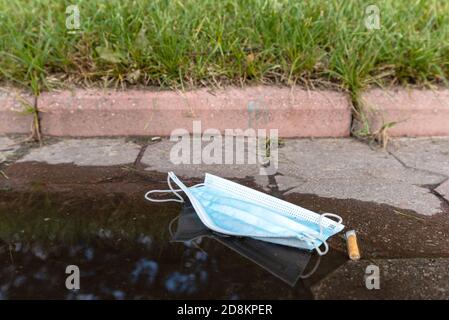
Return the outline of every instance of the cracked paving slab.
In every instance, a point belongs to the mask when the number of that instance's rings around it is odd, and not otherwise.
[[[193,164],[195,156],[196,162],[202,162],[198,154],[191,152],[190,157],[192,164],[186,164],[184,163],[176,164],[172,162],[170,153],[177,142],[168,140],[164,140],[154,144],[148,145],[141,159],[141,163],[146,166],[145,170],[164,172],[172,171],[179,176],[202,178],[206,172],[228,178],[239,178],[254,177],[256,183],[265,186],[268,182],[268,177],[260,174],[260,165],[256,164],[206,164],[202,163],[198,164]],[[245,160],[248,156],[248,151],[246,147],[245,152]],[[223,147],[222,152],[222,159],[224,159],[225,152]]]
[[[323,197],[341,199],[353,199],[387,204],[395,207],[412,210],[420,214],[429,215],[441,212],[441,200],[425,186],[439,184],[448,179],[438,173],[407,168],[389,153],[380,149],[372,149],[367,145],[352,139],[286,139],[284,147],[279,149],[279,160],[278,173],[275,177],[280,192],[311,194]],[[80,166],[107,166],[134,163],[141,149],[140,145],[120,139],[67,139],[41,148],[33,149],[18,162],[36,161],[52,164],[73,163]],[[163,172],[172,171],[181,176],[202,178],[206,172],[229,178],[239,178],[254,177],[256,183],[266,189],[269,182],[272,188],[274,183],[266,176],[260,174],[260,164],[204,164],[204,158],[201,164],[173,164],[170,158],[170,153],[176,142],[165,140],[148,145],[140,160],[145,170]],[[246,150],[245,160],[250,153]]]
[[[16,162],[44,162],[50,164],[63,164],[72,163],[79,166],[108,166],[129,164],[134,162],[139,154],[141,147],[137,144],[130,142],[126,142],[125,139],[67,139],[56,143],[31,150],[32,151]]]
[[[342,199],[354,199],[363,201],[387,204],[399,208],[411,210],[423,215],[432,215],[441,212],[441,201],[427,189],[421,187],[391,180],[371,178],[367,179],[363,177],[353,177],[349,179],[337,178],[339,179],[329,179],[323,178],[315,180],[308,180],[298,185],[284,194],[297,193],[312,194],[324,197]],[[276,180],[280,191],[285,190],[299,182],[291,177],[276,176]]]
[[[279,175],[275,176],[279,190],[288,193],[302,193],[313,194],[324,197],[343,199],[352,199],[382,203],[405,209],[411,210],[424,215],[431,215],[441,212],[441,201],[429,189],[422,186],[441,183],[446,178],[438,174],[406,168],[387,152],[380,149],[372,149],[366,144],[350,139],[318,139],[316,140],[287,140],[284,148],[279,149]]]
[[[405,138],[393,140],[388,150],[393,154],[408,167],[417,168],[415,169],[425,170],[443,175],[449,178],[449,138],[421,138],[415,139]]]
[[[311,288],[312,293],[316,299],[433,299],[449,299],[449,260],[444,258],[418,258],[414,259],[383,259],[353,262],[349,261],[330,274]],[[379,267],[379,280],[380,288],[368,290],[365,283],[365,271],[368,265],[374,265]]]
[[[14,154],[14,152],[18,150],[21,146],[18,144],[13,140],[7,137],[0,137],[0,163],[4,162],[5,161]]]
[[[368,179],[372,178],[396,180],[396,181],[414,184],[437,184],[447,179],[443,176],[426,172],[416,171],[406,168],[387,152],[379,148],[372,149],[366,144],[353,139],[328,139],[300,140],[286,140],[285,147],[279,149],[279,172],[287,176],[294,176],[308,179],[313,178],[339,178],[364,177]]]

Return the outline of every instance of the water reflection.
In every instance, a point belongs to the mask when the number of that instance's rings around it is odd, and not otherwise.
[[[311,269],[310,253],[246,238],[224,237],[212,233],[199,223],[190,205],[184,206],[180,215],[178,206],[150,206],[146,203],[119,197],[73,199],[71,195],[33,196],[24,200],[18,195],[9,195],[1,193],[0,201],[0,299],[32,298],[37,299],[168,299],[172,298],[253,299],[260,298],[283,299],[310,298],[310,293],[299,276]],[[68,290],[65,286],[66,276],[65,270],[68,265],[77,265],[80,270],[80,290]],[[173,239],[169,235],[168,226],[172,220]],[[292,284],[298,281],[297,286],[292,287],[284,283]],[[85,214],[86,208],[92,208],[92,212]],[[44,217],[51,217],[47,222]],[[137,221],[130,219],[137,216]],[[322,264],[318,270],[323,270]]]
[[[310,277],[317,269],[321,260],[318,259],[311,271],[306,274],[304,272],[311,256],[311,252],[294,248],[261,241],[249,238],[235,237],[221,235],[210,230],[200,220],[191,204],[189,203],[184,205],[180,215],[173,219],[169,224],[170,232],[173,241],[180,241],[190,246],[194,245],[201,250],[199,244],[203,237],[208,237],[217,241],[237,253],[248,259],[293,287],[300,277],[305,278]],[[178,221],[176,232],[172,232],[174,221]],[[197,254],[201,254],[207,257],[207,253],[199,251]]]
[[[142,281],[148,285],[150,285],[155,281],[157,273],[158,273],[158,266],[157,262],[143,258],[142,259],[138,261],[135,268],[131,273],[131,279],[133,283],[141,282]]]

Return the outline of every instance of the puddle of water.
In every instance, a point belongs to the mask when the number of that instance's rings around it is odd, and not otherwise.
[[[126,167],[79,167],[72,165],[48,165],[40,163],[16,163],[5,169],[9,179],[0,179],[0,298],[117,299],[157,298],[226,299],[303,299],[313,298],[308,288],[347,261],[346,245],[341,233],[329,239],[331,250],[322,260],[316,272],[308,279],[298,281],[294,287],[287,284],[295,280],[297,269],[292,273],[275,270],[259,257],[245,251],[249,244],[224,242],[217,238],[203,237],[198,245],[171,242],[168,225],[181,212],[180,204],[152,204],[142,198],[147,189],[166,189],[166,174]],[[333,212],[342,216],[346,229],[356,229],[363,261],[381,258],[426,258],[449,257],[449,218],[449,207],[443,203],[441,214],[426,217],[391,206],[348,199],[333,199],[305,194],[283,194],[274,188],[271,194],[316,212]],[[81,273],[81,290],[73,293],[65,288],[65,267],[72,264],[79,266]],[[251,177],[235,181],[252,188],[260,189]],[[340,293],[350,291],[354,283],[335,283]],[[201,179],[184,177],[188,186],[199,183]],[[317,260],[313,255],[304,273],[309,272]],[[175,231],[178,225],[172,224]]]
[[[171,221],[179,215],[181,207],[175,204],[163,205],[150,204],[142,199],[121,195],[81,197],[68,193],[27,193],[3,192],[0,196],[0,299],[29,298],[64,299],[160,299],[174,298],[209,299],[305,299],[312,298],[308,287],[346,261],[344,254],[334,249],[323,258],[316,273],[306,280],[298,280],[294,287],[279,279],[279,272],[286,272],[290,279],[298,276],[294,270],[273,271],[274,265],[270,271],[269,260],[261,262],[257,256],[248,256],[247,248],[261,248],[247,243],[211,237],[203,237],[195,242],[172,242],[168,227]],[[67,265],[78,265],[81,275],[81,290],[71,291],[65,287]],[[299,258],[297,266],[301,272],[307,263]],[[309,271],[314,266],[316,258],[313,256],[305,271]],[[283,257],[294,257],[288,253]]]

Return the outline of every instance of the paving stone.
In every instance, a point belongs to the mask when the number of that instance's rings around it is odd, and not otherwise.
[[[354,199],[391,205],[399,208],[408,209],[424,215],[431,215],[441,212],[441,201],[426,188],[421,185],[441,183],[445,178],[440,175],[424,171],[405,168],[402,164],[387,152],[380,149],[372,149],[367,145],[351,139],[333,139],[299,140],[285,140],[285,146],[279,150],[278,174],[275,178],[280,191],[296,192],[341,199]],[[268,191],[268,177],[260,176],[259,165],[187,164],[175,164],[170,158],[170,153],[176,142],[165,140],[148,146],[141,160],[143,164],[147,166],[146,170],[153,170],[161,172],[174,171],[177,175],[192,177],[203,177],[206,172],[229,178],[257,177],[256,182]],[[190,159],[193,163],[192,151]]]
[[[0,163],[4,162],[7,158],[13,155],[16,150],[20,147],[15,141],[7,137],[0,137]]]
[[[27,162],[32,161],[41,162],[45,162],[49,164],[59,164],[72,163],[81,166],[107,166],[128,164],[134,162],[140,151],[141,147],[135,143],[127,142],[123,139],[68,139],[44,147],[33,149],[28,154],[17,162]]]
[[[234,178],[257,177],[257,182],[262,185],[266,185],[269,180],[265,177],[261,176],[261,166],[257,164],[247,164],[248,154],[254,154],[254,152],[250,152],[245,147],[245,164],[205,164],[200,155],[190,152],[190,161],[192,164],[181,163],[177,164],[176,156],[171,156],[172,151],[177,142],[168,140],[165,140],[148,146],[140,162],[147,166],[146,170],[152,170],[162,172],[172,171],[181,176],[198,177],[204,177],[205,172],[225,177]],[[222,147],[222,162],[225,162],[225,151]],[[203,162],[199,164],[193,164],[195,156],[195,161]],[[203,143],[203,151],[205,145]]]
[[[399,208],[411,210],[423,215],[433,215],[441,212],[441,201],[426,188],[392,180],[372,178],[367,179],[366,177],[338,178],[331,179],[327,178],[317,179],[300,180],[292,177],[276,176],[276,180],[280,191],[288,190],[286,194],[293,193],[312,194],[323,197],[342,199],[354,199],[364,201],[386,204]]]
[[[354,199],[387,204],[401,208],[413,210],[420,214],[429,215],[441,212],[441,201],[427,189],[423,185],[440,183],[445,180],[444,176],[425,171],[408,169],[387,152],[381,149],[373,149],[363,143],[350,139],[320,139],[312,140],[306,139],[304,140],[287,140],[284,148],[279,149],[279,167],[278,172],[281,174],[275,177],[280,191],[284,191],[314,194],[325,197],[344,199]]]
[[[404,138],[393,141],[395,142],[391,144],[390,150],[395,156],[408,166],[417,169],[426,170],[444,175],[449,178],[449,138],[425,138],[415,139]]]
[[[445,299],[449,299],[449,263],[449,259],[439,258],[434,259],[428,258],[417,258],[415,259],[383,259],[367,261],[361,261],[355,262],[349,261],[322,280],[311,288],[312,293],[316,299]],[[379,267],[379,280],[380,288],[368,290],[365,283],[366,269],[368,265],[375,265]]]
[[[294,140],[286,140],[284,147],[279,149],[279,172],[287,176],[294,176],[302,178],[340,178],[365,177],[365,179],[380,178],[415,184],[435,184],[440,183],[445,180],[445,176],[424,172],[414,171],[406,168],[386,151],[378,148],[370,148],[367,144],[351,139],[317,139],[313,140],[305,139],[298,139]]]

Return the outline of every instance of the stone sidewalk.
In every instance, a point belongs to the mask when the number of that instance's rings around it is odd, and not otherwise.
[[[345,263],[311,288],[315,298],[400,298],[449,298],[449,283],[447,279],[447,268],[449,261],[449,138],[427,138],[411,139],[405,138],[393,140],[386,150],[351,139],[286,139],[283,147],[279,148],[277,173],[270,176],[258,175],[260,167],[256,165],[185,165],[173,165],[169,158],[174,142],[163,139],[134,138],[48,139],[41,148],[35,143],[20,142],[21,137],[0,137],[0,190],[6,186],[14,188],[15,175],[29,165],[44,164],[51,169],[66,165],[82,168],[129,168],[146,175],[150,178],[156,174],[161,177],[171,170],[184,179],[201,180],[205,172],[232,179],[251,179],[257,187],[275,195],[281,195],[288,200],[296,195],[310,195],[311,199],[323,199],[330,203],[342,201],[357,201],[359,216],[350,216],[348,227],[359,228],[365,248],[366,260]],[[380,266],[384,273],[383,284],[384,291],[368,291],[359,283],[343,292],[338,289],[341,281],[363,276],[364,269],[370,262]],[[331,244],[335,250],[345,252],[342,244]],[[379,213],[377,217],[367,215],[371,209]],[[82,187],[82,177],[76,176],[77,181]],[[30,176],[35,175],[31,166]]]
[[[138,141],[122,138],[109,139],[105,138],[90,139],[52,139],[42,147],[33,147],[17,156],[15,155],[22,147],[17,139],[2,137],[0,141],[0,160],[13,159],[18,163],[37,162],[52,164],[73,164],[79,166],[108,166],[132,164],[138,162],[143,170],[163,172],[173,171],[180,176],[201,178],[207,172],[229,178],[238,178],[253,177],[258,185],[267,190],[276,187],[280,192],[311,194],[323,197],[342,199],[353,199],[390,205],[395,207],[414,211],[423,215],[433,215],[440,212],[443,200],[449,201],[449,138],[440,138],[398,139],[393,141],[386,151],[352,139],[289,139],[279,150],[279,161],[277,173],[272,177],[259,175],[259,166],[245,164],[239,165],[173,164],[170,160],[170,152],[175,143],[168,140],[154,142],[148,139]]]

